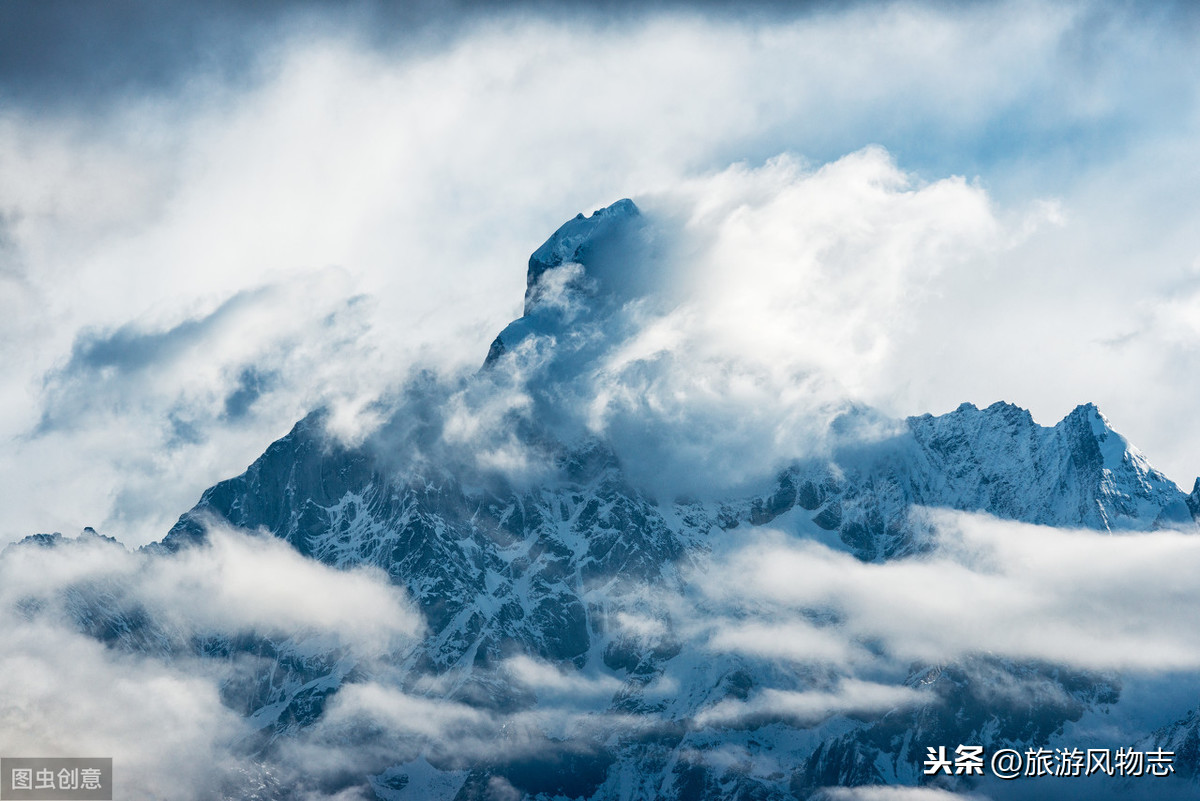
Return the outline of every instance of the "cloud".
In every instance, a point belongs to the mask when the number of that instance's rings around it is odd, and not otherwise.
[[[279,743],[274,763],[287,777],[288,786],[319,786],[338,777],[360,779],[364,774],[415,773],[419,778],[431,765],[449,783],[457,773],[485,766],[496,775],[520,784],[568,781],[599,784],[605,778],[604,742],[615,734],[634,737],[643,731],[653,731],[657,723],[652,716],[591,712],[551,705],[503,710],[475,707],[448,697],[418,695],[386,682],[368,681],[345,685],[331,700],[322,718],[311,728]],[[571,778],[574,771],[585,771],[590,775]],[[460,780],[448,791],[452,794],[462,784]]]
[[[569,258],[584,226],[596,226],[581,258],[534,274],[525,316],[504,330],[490,368],[469,378],[464,389],[450,392],[441,432],[447,445],[474,456],[475,467],[529,480],[545,473],[546,454],[538,452],[546,439],[571,445],[592,437],[611,445],[633,484],[661,498],[727,494],[768,476],[793,459],[829,451],[832,421],[852,409],[863,388],[891,356],[895,333],[918,322],[906,311],[929,293],[939,275],[993,254],[1015,235],[995,217],[984,191],[955,177],[927,184],[904,172],[880,148],[869,148],[813,170],[787,156],[755,168],[739,166],[645,197],[641,214],[626,215],[624,204],[564,226]],[[880,418],[878,436],[894,433],[895,426]],[[411,446],[388,440],[390,451]]]
[[[810,727],[835,714],[861,714],[880,715],[891,710],[917,705],[928,699],[912,688],[845,679],[830,691],[786,691],[768,688],[748,701],[724,700],[696,715],[696,723],[702,726],[755,726],[777,721],[785,721],[801,727]]]
[[[802,648],[771,647],[772,636],[781,642],[796,631],[796,615],[822,615],[831,622],[816,629],[800,624],[813,644],[808,660],[821,663],[841,646],[861,660],[867,644],[876,656],[858,664],[951,663],[981,654],[1018,661],[1036,661],[1094,671],[1116,670],[1142,675],[1195,669],[1200,663],[1200,645],[1181,633],[1190,630],[1187,616],[1195,591],[1187,579],[1190,564],[1200,558],[1200,546],[1192,535],[1168,532],[1110,536],[1094,532],[1061,530],[954,512],[927,511],[940,545],[932,554],[874,565],[809,541],[764,534],[720,555],[721,568],[696,577],[705,594],[722,604],[755,604],[760,620],[750,625],[734,620],[719,627],[708,642],[738,652],[787,659],[803,659]],[[740,579],[751,574],[756,579],[749,585]]]
[[[14,77],[47,70],[0,119],[4,240],[0,278],[0,343],[7,367],[0,397],[6,451],[0,475],[22,501],[6,509],[0,537],[99,524],[138,544],[158,537],[207,485],[238,471],[309,408],[336,405],[347,423],[421,363],[450,371],[477,365],[492,336],[520,311],[524,258],[562,219],[627,195],[667,213],[670,199],[689,198],[694,267],[730,345],[774,365],[767,373],[735,363],[686,389],[736,442],[771,428],[750,423],[763,396],[802,399],[833,382],[898,415],[1008,398],[1051,420],[1083,400],[1093,400],[1162,467],[1186,477],[1188,380],[1186,326],[1154,323],[1172,282],[1195,260],[1189,180],[1196,99],[1187,13],[1137,16],[1100,4],[994,3],[957,11],[914,2],[748,15],[666,8],[599,17],[526,8],[502,13],[411,11],[419,24],[364,24],[375,12],[342,16],[319,4],[285,13],[232,5],[201,25],[143,10],[123,31],[169,57],[126,63],[120,37],[102,38],[116,88],[101,109],[81,101],[70,51],[8,50]],[[683,401],[628,372],[696,332],[696,316],[654,316],[610,369],[672,411]],[[84,359],[169,341],[181,347],[133,370],[82,370]],[[231,32],[248,59],[195,60],[196,46]],[[595,409],[607,425],[645,440],[615,392]],[[267,286],[269,296],[218,326],[211,314]],[[273,377],[249,407],[237,400],[249,373]],[[59,435],[25,439],[48,414]],[[746,454],[735,449],[717,472],[730,473]],[[822,251],[822,219],[839,245]],[[800,362],[822,373],[784,378]],[[499,449],[496,464],[513,466],[514,452]],[[879,269],[838,271],[858,259]],[[1025,224],[1054,216],[1062,226]],[[1134,333],[1120,349],[1103,344]]]
[[[491,777],[488,782],[488,795],[489,801],[520,801],[525,796],[508,781],[502,777]]]
[[[481,740],[493,735],[500,724],[487,710],[481,710],[462,703],[410,695],[397,689],[374,683],[368,683],[345,688],[322,726],[335,730],[343,723],[365,716],[382,725],[392,734],[414,735],[432,740],[437,744],[447,744],[455,740]]]
[[[571,703],[589,699],[608,700],[621,688],[622,682],[614,677],[606,675],[589,676],[576,672],[566,672],[553,665],[544,663],[525,656],[517,656],[505,661],[504,667],[512,675],[516,682],[536,692],[540,698],[564,700]]]
[[[404,652],[422,631],[422,622],[400,591],[375,569],[340,571],[302,557],[285,543],[268,537],[213,527],[205,544],[172,554],[127,551],[117,543],[86,533],[75,539],[48,538],[49,544],[11,546],[0,559],[0,637],[9,645],[0,656],[6,687],[0,706],[0,751],[51,756],[111,756],[118,767],[118,792],[134,797],[212,798],[236,790],[257,775],[261,761],[251,753],[262,722],[240,714],[239,687],[259,688],[264,669],[272,674],[267,693],[324,664],[341,680],[352,669],[370,673],[379,658]]]
[[[718,542],[680,598],[661,585],[633,591],[639,613],[614,609],[614,632],[661,639],[668,631],[681,647],[649,685],[595,665],[578,672],[520,656],[469,677],[487,687],[532,690],[528,697],[510,691],[479,707],[460,694],[466,675],[450,674],[423,682],[374,657],[402,650],[422,632],[418,618],[386,577],[374,571],[338,571],[305,559],[270,537],[214,529],[206,546],[151,558],[90,535],[52,545],[11,547],[0,561],[0,635],[13,646],[0,657],[7,681],[0,748],[103,751],[120,759],[133,792],[160,792],[180,775],[196,775],[194,798],[257,776],[317,799],[362,789],[363,777],[421,762],[447,772],[485,763],[517,787],[530,770],[571,771],[580,763],[603,778],[603,744],[615,733],[632,738],[685,729],[697,738],[778,722],[808,730],[834,718],[867,718],[937,703],[937,695],[909,676],[913,662],[970,664],[973,658],[1036,662],[1083,670],[1122,670],[1135,690],[1138,677],[1171,681],[1168,671],[1195,670],[1200,649],[1185,635],[1196,589],[1189,580],[1198,552],[1193,537],[1167,532],[1119,535],[1056,530],[958,513],[925,511],[940,540],[936,552],[883,564],[866,564],[808,541],[761,530]],[[222,705],[223,692],[263,665],[189,656],[190,640],[247,635],[275,638],[290,634],[299,655],[347,654],[364,667],[329,698],[315,724],[254,757],[245,752],[257,725]],[[1071,700],[1052,696],[1058,688],[997,684],[994,674],[985,683],[991,692],[1046,706]],[[730,670],[750,671],[757,685],[739,694]],[[1118,704],[1112,715],[1088,724],[1120,728],[1128,724]],[[1163,713],[1168,703],[1158,694],[1133,701]],[[632,703],[626,712],[602,711],[615,696]],[[679,699],[706,699],[695,716]],[[670,608],[670,623],[646,610]],[[150,634],[141,641],[124,639],[135,629]],[[106,632],[93,622],[116,621]]]
[[[989,258],[1004,247],[1005,231],[982,189],[955,177],[925,184],[900,170],[889,155],[879,148],[869,148],[813,170],[783,156],[755,169],[737,166],[644,201],[650,220],[661,220],[665,266],[675,290],[667,292],[674,309],[634,322],[629,338],[601,356],[587,391],[590,428],[613,440],[636,481],[685,475],[689,484],[676,483],[672,492],[700,493],[755,478],[798,456],[826,450],[829,423],[863,393],[893,354],[895,337],[919,322],[913,314],[941,274]],[[697,477],[694,465],[704,465],[703,477]]]
[[[13,620],[6,608],[2,625],[6,647],[0,661],[5,677],[5,692],[0,704],[0,747],[7,753],[68,757],[111,756],[118,767],[120,792],[143,797],[164,796],[191,799],[212,798],[232,768],[226,746],[248,732],[245,720],[220,704],[218,686],[205,675],[192,672],[190,663],[174,665],[114,652],[89,637],[38,621],[33,624]]]
[[[1196,469],[1197,196],[1196,16],[1182,3],[1154,13],[1102,3],[1003,2],[965,7],[896,2],[746,16],[673,8],[587,15],[539,10],[457,15],[413,6],[414,36],[397,33],[409,16],[364,35],[360,17],[271,11],[225,3],[220,14],[144,11],[135,19],[72,11],[69,36],[30,36],[26,21],[0,28],[22,46],[0,47],[1,85],[21,91],[0,115],[0,478],[7,491],[0,540],[93,523],[135,545],[159,538],[208,485],[239,471],[312,407],[331,405],[336,434],[352,441],[392,424],[423,458],[536,480],[554,455],[516,434],[533,422],[566,436],[602,433],[617,446],[638,483],[661,491],[723,489],[771,470],[779,459],[821,452],[827,427],[852,397],[898,416],[1002,399],[1028,406],[1045,422],[1090,399],[1161,468],[1183,480]],[[777,702],[800,720],[907,701],[897,663],[984,654],[1144,673],[1196,668],[1192,542],[1172,533],[1108,537],[946,516],[940,554],[879,566],[781,536],[739,542],[703,577],[705,615],[621,618],[618,629],[647,641],[676,636],[716,665],[746,658],[831,676],[826,690],[779,684],[746,701],[716,701],[709,713],[734,722]],[[125,761],[143,795],[178,795],[163,766],[195,778],[196,797],[209,797],[211,766],[247,765],[228,748],[248,727],[213,701],[227,673],[104,649],[44,613],[27,625],[13,604],[79,583],[102,582],[122,603],[154,609],[165,634],[306,629],[369,657],[413,636],[420,621],[382,576],[312,568],[269,541],[216,534],[211,547],[162,562],[139,585],[140,556],[79,546],[80,559],[5,556],[5,637],[2,673],[14,688],[0,729],[27,746],[104,748]],[[659,232],[651,254],[673,280],[656,303],[630,304],[604,336],[606,347],[557,385],[542,380],[550,349],[533,342],[511,372],[470,380],[495,333],[520,313],[526,257],[563,220],[631,195]],[[397,753],[354,748],[358,723],[383,727],[389,744],[412,738],[490,758],[543,749],[545,732],[595,732],[640,722],[590,716],[569,704],[511,718],[513,741],[497,750],[496,733],[510,718],[408,693],[378,676],[334,698],[321,728],[281,757],[293,774],[309,760],[334,797],[347,765],[388,765]],[[517,662],[518,674],[548,696],[608,692],[615,679]],[[685,665],[656,685],[689,687]]]
[[[987,801],[987,797],[973,793],[963,794],[935,788],[876,786],[847,788],[822,788],[814,798],[824,801],[953,801],[958,798],[967,801]]]
[[[391,584],[386,574],[376,568],[358,567],[346,571],[336,570],[301,555],[287,543],[266,534],[251,539],[231,531],[210,527],[203,547],[185,549],[157,563],[138,581],[138,591],[151,609],[167,610],[176,623],[221,632],[249,631],[293,635],[312,632],[336,642],[347,643],[362,656],[384,655],[411,641],[423,631],[423,621],[408,602],[402,589]]]
[[[692,180],[687,186],[686,229],[692,240],[686,247],[695,258],[684,278],[706,324],[704,345],[782,371],[817,370],[842,381],[852,393],[862,394],[860,372],[872,372],[892,353],[891,337],[918,322],[908,316],[937,288],[934,282],[946,272],[970,267],[1004,250],[1006,234],[983,188],[955,177],[925,183],[898,167],[889,152],[871,146],[813,170],[791,157],[776,158],[757,170],[736,166],[705,180]]]
[[[863,659],[864,655],[838,631],[814,625],[802,619],[791,618],[782,621],[722,620],[715,624],[714,631],[706,646],[709,650],[720,653],[736,652],[770,660],[789,660],[801,663],[829,664],[847,666]]]
[[[7,549],[0,564],[5,580],[0,596],[9,610],[40,609],[48,621],[76,619],[98,596],[109,608],[96,610],[115,617],[132,616],[166,638],[165,648],[187,643],[192,637],[253,635],[313,638],[333,648],[345,646],[364,659],[386,654],[409,643],[423,631],[423,622],[400,588],[393,586],[381,570],[363,567],[339,571],[303,556],[288,544],[266,534],[255,535],[215,525],[209,527],[205,543],[173,553],[129,552],[113,541],[86,533],[77,539],[58,539],[54,548],[25,544]]]

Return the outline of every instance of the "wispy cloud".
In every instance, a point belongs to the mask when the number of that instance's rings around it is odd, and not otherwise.
[[[803,727],[808,727],[836,714],[881,714],[888,711],[917,705],[929,700],[913,688],[886,685],[856,680],[844,680],[830,691],[787,691],[768,689],[749,700],[724,700],[697,715],[696,723],[706,726],[756,726],[775,721],[782,721]]]

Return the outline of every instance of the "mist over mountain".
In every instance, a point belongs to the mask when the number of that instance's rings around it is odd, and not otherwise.
[[[115,756],[128,797],[441,799],[1010,798],[1179,798],[1195,796],[1200,646],[1192,622],[1200,548],[1194,515],[1200,503],[1160,473],[1088,403],[1048,427],[1010,403],[896,420],[854,401],[801,347],[782,367],[775,351],[744,354],[719,314],[738,298],[706,295],[687,284],[693,250],[676,216],[644,212],[628,198],[565,223],[528,259],[523,315],[499,332],[475,369],[451,376],[421,372],[348,423],[326,408],[308,414],[239,475],[212,486],[160,541],[133,552],[99,534],[31,536],[0,554],[6,720],[28,751],[102,750]],[[927,748],[963,744],[1019,749],[1174,749],[1169,777],[925,776]],[[102,697],[72,704],[53,687],[103,687]]]
[[[399,799],[783,799],[878,800],[1196,798],[1200,744],[1200,537],[1200,414],[1200,19],[1195,4],[1054,0],[775,2],[213,2],[6,0],[0,17],[0,756],[112,757],[120,799]],[[1021,775],[1000,779],[996,756],[1020,757]]]

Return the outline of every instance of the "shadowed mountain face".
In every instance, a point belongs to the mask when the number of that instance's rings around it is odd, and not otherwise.
[[[814,541],[868,563],[920,558],[939,547],[921,511],[951,509],[1040,525],[1113,531],[1192,530],[1198,502],[1160,474],[1089,403],[1049,428],[1018,407],[1003,403],[892,422],[850,404],[831,420],[832,447],[768,469],[759,487],[728,497],[655,498],[627,476],[622,455],[600,435],[560,437],[552,421],[500,415],[495,424],[542,460],[532,474],[483,469],[442,446],[450,418],[437,414],[481,387],[521,380],[522,355],[538,349],[551,366],[538,380],[568,379],[600,346],[595,337],[575,341],[575,330],[599,331],[651,285],[638,271],[645,252],[644,220],[631,200],[565,223],[530,259],[524,315],[498,335],[480,372],[460,385],[414,384],[421,403],[398,402],[388,422],[363,443],[349,446],[328,435],[322,411],[306,417],[240,475],[211,487],[146,558],[165,559],[203,543],[211,520],[267,531],[307,557],[338,568],[373,565],[409,594],[428,627],[418,641],[392,658],[388,681],[402,692],[475,710],[485,717],[480,737],[504,744],[512,721],[544,713],[525,746],[464,755],[434,738],[404,737],[366,773],[343,778],[379,798],[781,799],[810,797],[826,786],[927,783],[920,768],[927,744],[1052,747],[1066,725],[1121,701],[1119,677],[983,653],[952,664],[913,664],[885,682],[891,694],[882,700],[851,699],[809,709],[768,702],[786,692],[831,699],[855,685],[826,659],[807,664],[705,647],[704,614],[755,623],[754,609],[719,607],[703,587],[721,569],[721,551],[768,527],[795,541]],[[293,739],[320,728],[328,707],[346,687],[378,679],[379,669],[284,641],[219,639],[171,646],[219,659],[239,650],[262,660],[261,673],[227,685],[222,701],[252,719],[261,736],[246,748],[266,765]],[[95,636],[131,649],[145,649],[151,621],[80,597],[76,617]],[[1151,736],[1192,749],[1197,729],[1191,719]],[[800,613],[812,626],[838,626],[837,612],[813,608]],[[564,707],[588,724],[565,732],[548,721]],[[528,681],[528,665],[540,665],[542,684]]]

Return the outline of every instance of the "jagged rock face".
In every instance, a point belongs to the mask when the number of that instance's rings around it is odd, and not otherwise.
[[[307,556],[338,568],[375,565],[409,593],[428,625],[421,642],[396,658],[402,686],[501,713],[536,708],[538,699],[504,676],[505,660],[527,656],[565,668],[601,671],[616,683],[596,711],[648,723],[631,729],[623,723],[597,735],[585,747],[549,737],[537,755],[467,764],[416,752],[369,780],[377,798],[488,798],[494,776],[532,797],[619,799],[805,798],[822,786],[922,782],[915,769],[928,742],[1043,743],[1088,710],[1116,702],[1120,690],[1115,678],[982,657],[956,665],[912,666],[906,685],[922,693],[922,702],[899,712],[802,720],[774,714],[735,727],[703,723],[698,713],[726,699],[747,699],[766,686],[824,686],[833,678],[743,656],[691,654],[667,598],[694,598],[692,570],[719,540],[768,525],[798,537],[825,536],[863,561],[885,561],[931,547],[911,513],[916,506],[976,511],[1023,522],[1107,530],[1189,526],[1200,507],[1200,481],[1189,497],[1154,469],[1087,404],[1051,428],[1037,425],[1025,410],[1000,402],[983,410],[965,404],[950,414],[909,418],[882,441],[842,444],[820,458],[802,453],[753,494],[673,500],[650,497],[627,480],[619,454],[600,440],[553,445],[554,469],[533,486],[457,475],[452,465],[405,467],[388,452],[406,447],[404,439],[348,447],[327,435],[321,412],[303,419],[241,475],[211,487],[147,558],[167,554],[203,540],[208,518],[270,532]],[[319,722],[329,698],[363,674],[339,653],[313,654],[290,643],[255,639],[170,643],[132,610],[95,588],[72,601],[80,627],[129,649],[186,649],[217,660],[239,651],[263,660],[263,673],[226,686],[222,700],[260,726],[266,744]],[[631,201],[565,223],[529,260],[525,315],[502,332],[490,349],[484,371],[504,369],[504,355],[524,339],[600,312],[572,306],[573,298],[594,296],[599,284],[629,277],[609,262],[637,238],[640,214]],[[998,676],[1042,690],[998,708],[988,689]],[[1159,741],[1194,749],[1197,727],[1192,719],[1158,735]],[[635,613],[660,627],[653,637],[631,636],[620,620]],[[737,748],[745,764],[680,756],[723,753]],[[669,675],[675,690],[664,696],[655,686]],[[641,291],[634,280],[621,291]]]
[[[586,586],[615,578],[638,583],[661,581],[684,554],[682,532],[670,529],[657,506],[626,485],[612,459],[577,453],[565,471],[576,479],[557,486],[504,495],[467,491],[449,477],[435,483],[421,479],[399,482],[379,471],[370,449],[346,450],[326,440],[321,414],[304,419],[242,475],[207,490],[197,508],[184,515],[162,544],[171,550],[202,536],[204,517],[212,514],[242,528],[265,528],[311,557],[338,567],[368,564],[382,568],[418,602],[438,645],[427,652],[428,665],[441,670],[471,665],[483,667],[516,653],[530,653],[555,661],[582,662],[589,649],[589,622],[582,598]]]
[[[625,302],[650,292],[656,284],[653,272],[643,268],[648,244],[641,236],[644,222],[638,209],[632,201],[626,199],[596,211],[589,217],[580,214],[560,227],[529,259],[523,316],[509,325],[495,338],[486,357],[485,366],[492,366],[502,355],[533,334],[561,333],[573,327],[580,328]]]
[[[203,517],[213,514],[239,527],[267,529],[305,554],[337,567],[366,564],[380,567],[417,598],[435,633],[457,624],[456,647],[434,660],[447,668],[471,652],[480,663],[521,650],[557,660],[577,659],[587,652],[588,627],[581,599],[583,587],[616,579],[640,583],[660,581],[715,531],[768,524],[797,507],[820,528],[836,532],[847,548],[863,559],[876,560],[913,552],[922,546],[908,519],[913,505],[986,512],[1002,518],[1048,525],[1146,529],[1190,522],[1186,496],[1110,430],[1094,407],[1082,406],[1053,428],[1037,426],[1027,412],[1003,403],[982,410],[966,405],[947,415],[910,418],[910,433],[884,445],[872,458],[846,467],[828,462],[796,464],[780,473],[772,490],[755,497],[705,503],[658,504],[626,483],[616,458],[597,444],[564,460],[573,465],[555,484],[505,495],[465,489],[450,476],[437,480],[388,476],[369,447],[346,449],[324,435],[322,415],[307,417],[240,476],[212,487],[163,541],[168,548],[201,534]],[[479,614],[479,589],[486,586],[502,626],[491,629]],[[511,595],[515,583],[527,584],[533,595]]]
[[[407,589],[428,621],[429,633],[411,661],[413,675],[457,675],[451,699],[500,710],[521,709],[531,701],[490,672],[513,656],[524,655],[575,668],[601,665],[625,679],[610,708],[621,713],[662,715],[661,702],[645,697],[644,687],[670,670],[692,676],[665,728],[626,739],[592,757],[558,755],[548,763],[479,766],[462,781],[457,798],[486,798],[487,776],[500,775],[529,792],[559,793],[564,776],[576,776],[567,797],[644,798],[805,797],[824,785],[919,781],[914,771],[926,742],[1042,743],[1087,708],[1114,703],[1118,694],[1114,677],[1077,674],[1047,666],[989,662],[914,669],[910,682],[931,697],[914,710],[800,739],[791,725],[767,720],[751,735],[707,730],[690,722],[699,709],[727,697],[745,697],[765,682],[764,667],[739,658],[717,659],[702,672],[689,667],[680,642],[669,636],[650,644],[618,634],[612,622],[623,612],[644,607],[646,585],[686,592],[687,568],[714,540],[747,527],[777,524],[790,513],[834,533],[859,559],[880,560],[921,550],[923,542],[907,516],[914,504],[990,512],[1001,517],[1060,525],[1149,529],[1175,519],[1187,497],[1132,453],[1106,461],[1105,445],[1117,437],[1091,407],[1082,407],[1053,429],[1040,427],[1015,406],[998,405],[909,420],[909,430],[868,458],[856,453],[853,464],[799,463],[781,472],[767,492],[731,501],[657,503],[626,483],[616,457],[598,445],[566,458],[559,479],[533,489],[505,492],[464,488],[449,477],[436,482],[387,474],[369,448],[347,449],[327,440],[319,414],[303,421],[242,475],[211,488],[163,542],[169,548],[201,535],[200,519],[214,514],[244,528],[264,527],[313,558],[338,566],[376,564]],[[680,751],[712,749],[730,737],[753,740],[749,752],[781,758],[793,768],[774,781],[673,760]],[[292,694],[251,693],[285,711],[270,725],[283,732],[321,711],[302,694],[317,686],[334,693],[341,680],[308,672],[291,681]],[[1048,688],[1043,699],[999,710],[986,688],[997,675]],[[618,789],[614,776],[639,777],[640,793]],[[669,610],[655,610],[670,625]]]
[[[1142,455],[1112,429],[1091,403],[1079,407],[1051,429],[1036,425],[1028,412],[1010,404],[997,403],[983,411],[964,404],[956,412],[936,418],[927,415],[908,420],[920,448],[922,476],[917,502],[987,511],[1000,517],[1053,526],[1083,526],[1103,530],[1152,528],[1190,522],[1186,498],[1172,482],[1151,467]]]
[[[818,459],[801,454],[757,495],[660,502],[639,491],[625,479],[618,456],[601,441],[557,449],[557,470],[537,487],[467,486],[453,471],[399,472],[369,444],[350,449],[327,438],[320,413],[303,420],[242,475],[211,488],[163,541],[168,550],[202,537],[205,516],[216,516],[237,526],[266,529],[308,556],[339,567],[374,564],[407,589],[425,617],[429,633],[407,661],[411,682],[424,675],[455,676],[448,697],[480,707],[515,711],[534,702],[494,672],[506,659],[521,655],[576,668],[601,666],[624,679],[608,710],[656,719],[653,731],[613,735],[599,751],[563,752],[548,744],[542,759],[472,766],[449,774],[456,798],[486,798],[491,776],[499,776],[530,795],[611,798],[804,798],[821,786],[921,781],[913,768],[927,739],[990,744],[1043,742],[1088,708],[1115,702],[1119,691],[1113,678],[985,659],[967,664],[914,668],[908,682],[929,695],[927,701],[901,714],[806,727],[768,717],[745,732],[696,725],[697,710],[726,698],[744,698],[776,679],[777,669],[732,655],[695,666],[672,628],[671,614],[646,587],[686,596],[689,569],[716,539],[748,527],[785,525],[798,535],[826,531],[860,559],[879,562],[929,547],[910,513],[917,506],[976,511],[1023,522],[1111,530],[1190,525],[1196,501],[1156,471],[1087,404],[1053,427],[1038,426],[1024,409],[1000,402],[983,410],[965,404],[947,415],[910,418],[883,442],[848,445]],[[484,369],[502,369],[501,357],[525,338],[596,319],[597,307],[570,307],[571,298],[593,297],[613,251],[625,247],[639,211],[626,201],[566,224],[530,258],[525,315],[496,337]],[[255,690],[239,703],[286,710],[267,725],[278,733],[319,715],[323,699],[344,680],[308,667],[291,672],[290,694]],[[733,741],[753,759],[770,756],[786,769],[769,777],[677,758],[679,754],[723,748]],[[998,711],[986,688],[995,676],[1047,688],[1042,699]],[[626,635],[615,623],[624,612],[647,611],[664,623],[666,634],[650,642]],[[401,764],[375,779],[380,798],[404,798],[410,777]],[[684,677],[672,702],[646,695],[646,688],[666,673]],[[412,766],[412,781],[437,768]]]
[[[1193,709],[1179,720],[1155,731],[1138,745],[1141,750],[1146,751],[1160,749],[1174,752],[1177,763],[1176,770],[1184,777],[1194,782],[1200,778],[1200,709]]]
[[[1010,404],[997,403],[981,411],[968,403],[943,416],[924,415],[907,419],[907,431],[865,453],[857,452],[844,462],[798,463],[782,472],[772,493],[730,506],[722,524],[727,528],[744,519],[754,525],[766,524],[796,506],[810,512],[815,525],[835,533],[858,557],[873,561],[911,553],[923,547],[918,532],[911,527],[909,514],[914,505],[989,513],[1001,518],[1036,524],[1104,530],[1140,530],[1193,525],[1190,497],[1147,463],[1144,457],[1111,428],[1093,405],[1080,406],[1053,428],[1037,425],[1027,411]]]

